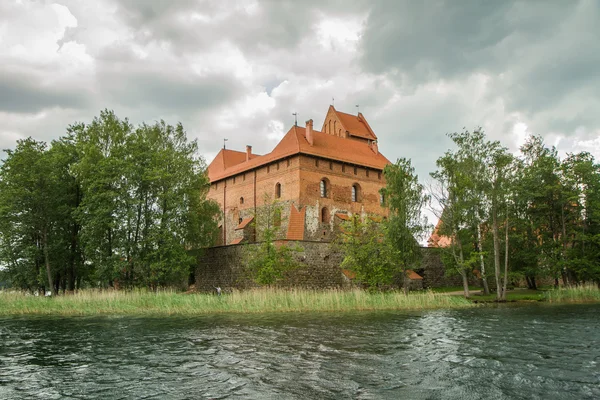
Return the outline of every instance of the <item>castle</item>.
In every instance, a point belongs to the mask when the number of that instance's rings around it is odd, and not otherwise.
[[[383,170],[390,161],[378,151],[377,137],[362,114],[354,115],[340,112],[330,105],[321,131],[313,130],[313,120],[307,121],[305,127],[294,125],[269,154],[262,155],[252,154],[252,146],[246,146],[246,152],[222,149],[207,168],[211,186],[207,197],[217,202],[222,209],[222,218],[219,224],[219,240],[217,245],[227,245],[260,240],[260,225],[253,223],[257,215],[272,201],[276,201],[281,210],[274,223],[279,226],[280,239],[315,241],[330,241],[342,222],[353,215],[387,217],[389,211],[385,206],[385,199],[381,190],[385,185]]]

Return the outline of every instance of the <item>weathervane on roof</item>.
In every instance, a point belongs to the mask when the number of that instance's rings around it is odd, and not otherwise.
[[[357,104],[356,106],[357,110],[357,114],[361,113],[360,112],[359,105]]]
[[[226,143],[225,142],[229,140],[226,138],[224,138],[223,141],[224,143],[223,148],[225,151],[226,147]]]
[[[291,114],[295,117],[295,126],[297,126],[297,114],[298,116],[297,112],[295,112]]]
[[[334,101],[335,101],[334,97],[332,97],[332,106],[336,105],[335,104]]]

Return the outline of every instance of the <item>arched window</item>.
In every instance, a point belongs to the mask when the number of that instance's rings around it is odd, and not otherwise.
[[[383,192],[380,192],[380,205],[382,205],[382,207],[385,203],[385,196]]]
[[[240,197],[240,201],[239,199],[240,204],[244,204],[244,198],[242,197]]]
[[[337,130],[337,121],[334,121],[334,128],[333,133],[335,136],[335,134]]]
[[[321,211],[321,217],[320,219],[321,223],[329,223],[329,219],[330,215],[329,214],[329,209],[328,211],[327,207],[323,207]]]
[[[326,198],[328,195],[328,183],[326,179],[322,179],[320,183],[320,193],[322,198]]]
[[[351,198],[352,202],[358,202],[360,199],[360,187],[358,184],[354,184],[352,187],[352,194]]]
[[[281,184],[279,183],[278,182],[275,186],[275,198],[280,198],[281,196]]]

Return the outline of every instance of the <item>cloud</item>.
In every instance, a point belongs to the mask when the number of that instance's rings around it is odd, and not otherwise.
[[[293,112],[299,113],[299,124],[312,117],[318,130],[333,97],[337,109],[354,114],[357,103],[380,139],[380,150],[392,161],[400,157],[412,158],[421,179],[435,168],[435,161],[451,144],[445,133],[482,126],[491,138],[499,140],[515,152],[527,133],[543,134],[549,144],[558,143],[562,153],[587,149],[600,156],[597,138],[600,131],[600,75],[597,71],[600,60],[600,4],[593,0],[566,2],[526,1],[377,1],[313,0],[249,1],[185,0],[174,2],[158,0],[102,0],[91,2],[56,0],[57,4],[27,0],[0,3],[0,147],[14,147],[15,138],[30,136],[49,141],[64,133],[66,126],[76,121],[89,121],[106,107],[136,123],[164,119],[170,123],[182,122],[191,138],[198,138],[201,152],[210,160],[228,137],[228,147],[242,149],[249,143],[257,153],[268,153],[294,122]]]

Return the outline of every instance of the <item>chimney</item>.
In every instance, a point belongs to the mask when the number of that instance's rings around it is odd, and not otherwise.
[[[370,146],[372,150],[373,150],[375,154],[378,154],[378,146],[377,141],[372,141]]]
[[[312,146],[314,142],[313,141],[313,120],[311,119],[307,121],[306,122],[306,138],[309,144]]]
[[[250,159],[250,157],[252,153],[252,146],[248,145],[246,145],[246,161],[249,161]]]

